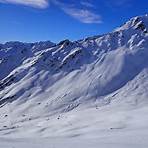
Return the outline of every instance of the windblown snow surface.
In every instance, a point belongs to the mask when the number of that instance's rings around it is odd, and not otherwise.
[[[0,148],[78,148],[148,148],[148,15],[144,15],[133,18],[123,25],[110,33],[72,42],[68,40],[64,40],[57,45],[49,41],[45,42],[30,43],[12,42],[8,42],[4,44],[0,44],[0,138]]]

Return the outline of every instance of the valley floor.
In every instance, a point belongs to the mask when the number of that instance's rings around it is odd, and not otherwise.
[[[145,137],[144,139],[135,137],[136,138],[132,137],[135,135],[128,135],[117,136],[117,135],[113,137],[106,137],[95,139],[89,139],[75,138],[71,139],[67,138],[57,138],[51,139],[53,138],[35,139],[5,139],[1,138],[0,141],[0,147],[3,148],[147,148],[148,144],[148,142],[146,142],[147,138]],[[141,136],[140,134],[139,137]]]
[[[129,107],[125,108],[117,107],[92,108],[81,110],[74,110],[65,114],[61,115],[60,119],[56,119],[54,118],[50,120],[48,124],[42,120],[38,120],[30,121],[35,123],[29,123],[22,125],[23,127],[19,129],[1,129],[0,134],[0,148],[60,148],[118,148],[148,148],[148,117],[147,119],[148,111],[148,107]],[[38,126],[40,125],[40,129],[37,129]]]

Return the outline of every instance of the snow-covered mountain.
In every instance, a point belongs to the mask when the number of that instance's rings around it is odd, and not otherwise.
[[[56,44],[49,41],[45,42],[30,43],[12,42],[8,42],[4,44],[0,44],[0,127],[0,135],[8,137],[12,136],[19,137],[79,137],[100,137],[108,135],[116,138],[120,135],[119,141],[122,143],[122,138],[134,135],[139,140],[138,134],[142,137],[148,136],[148,127],[145,122],[148,121],[147,112],[148,114],[148,25],[148,14],[132,18],[122,26],[110,33],[72,42],[68,40],[61,41],[60,43]],[[139,144],[147,145],[146,139]],[[132,143],[134,148],[138,142]],[[127,139],[127,143],[132,141]],[[121,134],[125,131],[125,135]]]

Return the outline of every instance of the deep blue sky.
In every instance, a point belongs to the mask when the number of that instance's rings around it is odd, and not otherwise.
[[[68,38],[72,40],[80,39],[86,37],[100,34],[112,31],[115,28],[119,26],[132,17],[138,15],[142,15],[148,12],[148,0],[66,0],[48,0],[50,1],[42,0],[32,0],[31,3],[26,2],[29,0],[0,0],[0,42],[10,41],[11,40],[25,41],[30,42],[44,40],[50,40],[56,42]]]

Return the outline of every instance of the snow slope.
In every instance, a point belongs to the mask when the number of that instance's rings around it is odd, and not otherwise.
[[[49,42],[30,43],[10,42],[0,45],[0,138],[0,147],[8,147],[13,144],[16,148],[21,146],[28,147],[41,147],[43,142],[46,148],[49,144],[52,147],[74,147],[77,142],[77,147],[98,147],[99,144],[102,148],[115,147],[144,148],[148,147],[148,143],[147,139],[148,135],[147,117],[148,111],[148,60],[148,15],[133,17],[126,23],[112,32],[104,35],[92,37],[73,42],[65,40],[57,44]]]

